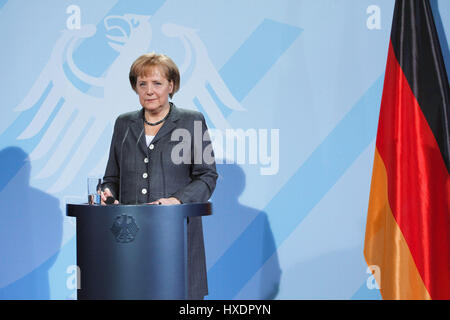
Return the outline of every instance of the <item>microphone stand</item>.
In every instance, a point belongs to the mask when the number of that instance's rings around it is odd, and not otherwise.
[[[121,144],[120,156],[120,160],[119,169],[120,170],[119,177],[119,204],[121,204],[122,196],[122,174],[123,170],[122,165],[123,145],[124,145],[126,139],[129,132],[129,127],[127,127],[127,129]]]

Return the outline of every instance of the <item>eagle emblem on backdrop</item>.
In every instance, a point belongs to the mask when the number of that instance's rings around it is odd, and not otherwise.
[[[152,28],[149,15],[125,14],[120,16],[107,16],[103,21],[109,46],[117,53],[117,57],[100,77],[92,76],[81,70],[74,61],[73,54],[82,41],[94,36],[97,31],[96,25],[83,25],[80,29],[63,31],[53,47],[50,58],[34,85],[19,105],[14,110],[18,112],[22,112],[34,106],[38,101],[42,101],[42,105],[31,121],[19,135],[17,139],[24,140],[33,138],[45,128],[42,137],[30,154],[30,160],[46,159],[46,164],[38,170],[33,178],[42,179],[53,177],[58,171],[58,175],[52,182],[47,191],[53,193],[60,192],[70,185],[79,172],[107,127],[112,125],[119,114],[136,109],[137,99],[128,82],[128,72],[133,61],[140,55],[152,50]],[[217,103],[218,98],[228,109],[240,111],[245,110],[231,93],[209,57],[206,47],[194,29],[167,22],[158,30],[163,36],[178,39],[182,43],[184,50],[184,59],[179,65],[181,76],[183,82],[179,92],[174,97],[175,103],[182,107],[196,110],[199,103],[210,120],[213,127],[223,129],[231,127]],[[107,154],[96,164],[92,164],[92,169],[106,163]],[[83,90],[76,83],[83,83],[87,89]],[[211,88],[215,95],[214,99],[211,94]],[[52,122],[47,124],[50,117]]]

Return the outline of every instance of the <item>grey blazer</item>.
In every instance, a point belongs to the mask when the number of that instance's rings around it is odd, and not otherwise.
[[[108,187],[116,198],[123,204],[148,203],[160,198],[175,197],[183,203],[204,202],[210,198],[214,189],[218,175],[216,171],[215,162],[194,161],[199,155],[203,155],[204,149],[212,150],[209,139],[202,139],[207,129],[204,117],[199,112],[178,108],[171,103],[171,113],[147,148],[143,120],[143,109],[120,115],[116,120],[111,144],[109,158],[103,180],[102,188]],[[202,223],[201,217],[189,218],[188,225],[188,291],[190,299],[199,299],[208,294]],[[171,158],[172,149],[180,142],[171,140],[171,133],[178,128],[186,129],[191,135],[192,141],[188,155],[180,154],[192,160],[187,163],[175,164]],[[197,136],[201,133],[200,143],[194,143],[194,127],[196,128]],[[202,132],[198,131],[201,126]]]

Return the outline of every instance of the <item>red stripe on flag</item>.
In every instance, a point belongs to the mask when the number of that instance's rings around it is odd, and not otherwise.
[[[396,221],[402,232],[426,287],[432,299],[450,299],[450,178],[435,138],[396,58],[390,42],[377,139],[377,147],[386,167],[388,178],[388,194],[390,206]]]

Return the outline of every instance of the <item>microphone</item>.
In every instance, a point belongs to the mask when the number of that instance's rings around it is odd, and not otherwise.
[[[138,203],[137,198],[138,198],[137,193],[138,178],[137,163],[137,158],[138,144],[144,132],[145,128],[146,127],[143,127],[141,132],[136,142],[135,149],[135,167],[134,165],[135,171],[135,204],[137,204]]]
[[[105,204],[111,205],[109,204],[114,204],[115,198],[110,196],[106,198]]]
[[[122,174],[123,170],[122,165],[123,145],[124,145],[126,139],[129,132],[129,126],[128,126],[125,134],[121,144],[120,156],[119,171],[120,169],[119,178],[119,204],[123,203],[122,202]],[[109,198],[113,198],[112,197],[108,197],[107,200],[107,202]],[[112,202],[113,204],[114,202],[114,197]],[[108,204],[110,204],[109,202]]]

